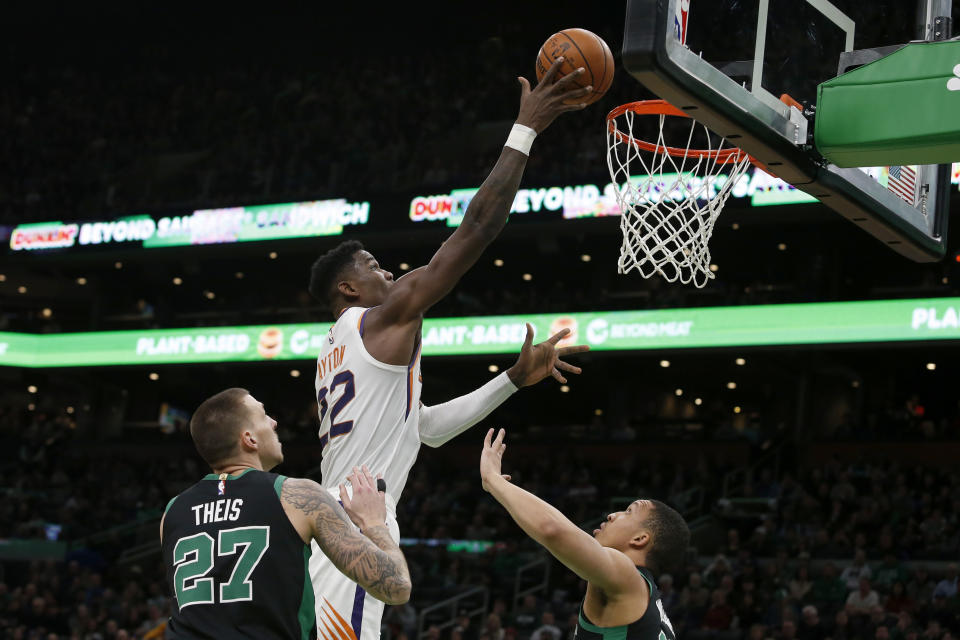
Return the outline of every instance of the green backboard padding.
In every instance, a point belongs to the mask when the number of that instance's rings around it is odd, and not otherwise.
[[[928,43],[913,43],[881,59],[851,71],[819,85],[815,129],[815,142],[818,151],[831,162],[841,167],[942,164],[960,160],[960,57],[960,40]]]

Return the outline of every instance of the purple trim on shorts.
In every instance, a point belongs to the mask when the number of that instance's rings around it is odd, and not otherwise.
[[[358,639],[362,638],[361,633],[363,613],[363,609],[365,600],[366,592],[363,588],[358,585],[356,588],[355,597],[351,619],[351,623],[355,634]]]

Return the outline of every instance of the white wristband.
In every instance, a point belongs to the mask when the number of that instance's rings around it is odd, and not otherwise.
[[[508,137],[505,146],[516,150],[528,156],[533,142],[537,135],[536,131],[529,127],[519,124],[514,124]]]

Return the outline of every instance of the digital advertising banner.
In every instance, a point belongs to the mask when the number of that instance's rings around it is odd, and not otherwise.
[[[20,225],[14,228],[10,237],[10,251],[34,251],[48,249],[68,249],[79,247],[133,245],[149,248],[217,244],[336,235],[342,234],[345,226],[368,224],[371,205],[367,202],[350,202],[340,199],[318,201],[200,210],[181,216],[154,217],[147,215],[130,216],[110,221],[91,221],[80,223],[46,222]]]
[[[538,341],[566,327],[572,331],[566,343],[588,344],[595,351],[661,350],[721,347],[952,340],[960,340],[960,298],[723,307],[641,311],[596,312],[426,319],[423,328],[423,356],[445,356],[518,353],[524,339],[526,321],[534,325]],[[330,323],[77,333],[44,335],[0,332],[0,365],[20,367],[55,367],[314,360],[328,334]]]
[[[342,198],[290,203],[243,206],[202,210],[167,216],[134,215],[107,221],[66,222],[54,221],[18,225],[9,232],[9,250],[12,254],[76,251],[98,247],[145,248],[193,246],[341,235],[353,227],[359,230],[391,231],[411,223],[440,222],[450,227],[458,227],[478,188],[461,188],[437,195],[416,195],[405,206],[403,195],[378,205],[378,209],[397,211],[397,205],[409,207],[407,217],[371,219],[371,203],[367,201],[352,202]],[[621,215],[614,183],[583,183],[518,189],[511,208],[512,215],[532,220],[577,220]],[[754,207],[817,202],[815,198],[757,168],[744,174],[730,192],[733,201],[746,200]],[[686,189],[678,187],[677,173],[667,173],[654,180],[642,175],[631,176],[631,184],[645,184],[647,198],[657,200],[671,187],[665,198],[676,200],[697,189],[699,176],[685,176]],[[861,168],[885,187],[889,184],[888,167]],[[954,163],[951,177],[952,183],[960,185],[960,163]],[[723,184],[727,177],[721,173],[715,186]],[[707,197],[717,195],[714,188]],[[0,235],[6,237],[5,229],[0,229]]]

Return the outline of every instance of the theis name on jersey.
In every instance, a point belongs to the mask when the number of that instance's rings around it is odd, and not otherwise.
[[[342,364],[346,345],[342,345],[332,349],[328,354],[320,356],[317,363],[319,377],[322,378],[328,373],[338,368]]]
[[[235,521],[239,519],[240,515],[240,510],[243,504],[243,498],[223,498],[217,500],[204,503],[191,507],[192,511],[194,512],[196,525],[228,521]]]

